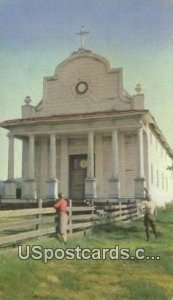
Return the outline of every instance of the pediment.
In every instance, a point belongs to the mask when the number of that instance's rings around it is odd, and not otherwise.
[[[109,62],[103,57],[87,50],[79,49],[79,51],[75,52],[68,58],[61,63],[56,67],[54,75],[49,77],[44,78],[43,100],[40,106],[37,106],[36,111],[39,116],[59,114],[78,113],[84,113],[97,111],[126,110],[131,109],[131,101],[129,100],[123,101],[124,96],[122,72],[122,68],[111,68]]]

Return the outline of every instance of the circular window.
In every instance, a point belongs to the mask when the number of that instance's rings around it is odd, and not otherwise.
[[[86,93],[88,89],[88,83],[84,81],[81,81],[77,83],[76,88],[76,92],[81,95]]]

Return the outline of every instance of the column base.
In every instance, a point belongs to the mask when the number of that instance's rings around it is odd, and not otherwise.
[[[144,188],[146,187],[146,183],[145,178],[135,178],[135,198],[138,198],[143,199],[145,196],[145,192]]]
[[[85,181],[85,198],[87,199],[91,199],[96,198],[96,179],[94,178],[86,178]]]
[[[27,179],[22,182],[22,198],[24,199],[31,200],[35,200],[37,199],[36,188],[36,184],[35,180],[31,179]]]
[[[51,179],[47,181],[47,192],[46,199],[49,200],[54,200],[58,198],[58,189],[59,181],[55,178],[56,179]]]
[[[120,196],[120,183],[118,178],[111,178],[109,181],[110,192],[109,197],[112,198],[119,198]]]
[[[8,199],[16,199],[16,182],[13,180],[8,180],[6,181],[5,182],[5,198]]]

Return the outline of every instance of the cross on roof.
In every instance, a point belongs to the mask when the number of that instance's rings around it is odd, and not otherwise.
[[[79,32],[75,34],[80,35],[80,45],[81,47],[79,48],[83,48],[84,40],[84,35],[91,33],[89,31],[85,31],[84,28],[84,26],[81,26],[81,28],[80,32]]]

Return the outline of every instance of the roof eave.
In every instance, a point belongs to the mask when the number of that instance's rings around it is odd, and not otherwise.
[[[64,115],[55,115],[43,117],[35,118],[18,119],[8,120],[1,123],[0,122],[0,127],[7,129],[9,129],[14,126],[29,125],[37,124],[42,123],[52,123],[56,122],[73,121],[79,120],[102,119],[109,117],[109,118],[113,117],[117,117],[118,118],[124,116],[141,115],[149,111],[147,110],[133,110],[129,111],[114,111],[99,112],[82,114]]]

